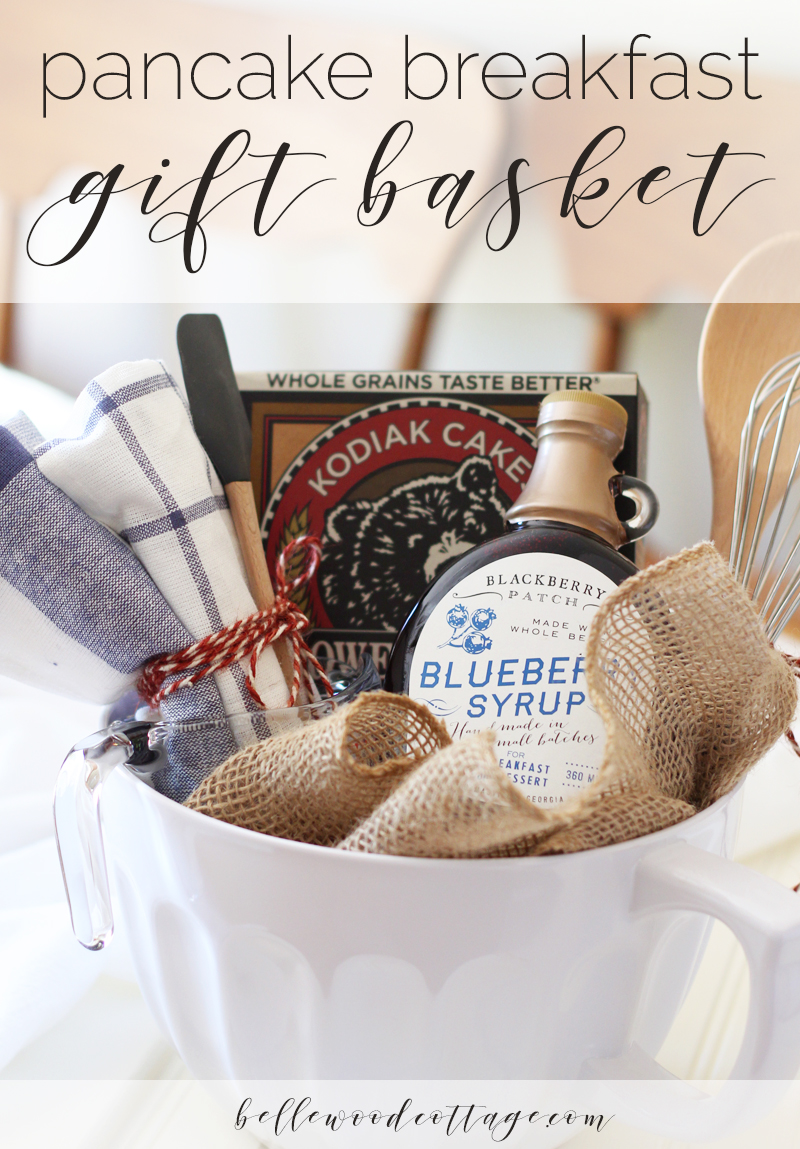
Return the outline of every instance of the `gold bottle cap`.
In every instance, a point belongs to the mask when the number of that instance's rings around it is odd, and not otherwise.
[[[625,408],[615,400],[604,395],[586,391],[560,391],[549,394],[543,398],[540,408],[537,426],[541,427],[557,420],[575,419],[582,421],[591,422],[604,427],[621,438],[620,449],[626,433],[628,417]]]

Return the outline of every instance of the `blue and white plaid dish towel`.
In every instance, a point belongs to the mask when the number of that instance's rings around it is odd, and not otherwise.
[[[231,517],[221,483],[195,433],[186,400],[161,361],[147,360],[117,364],[90,382],[75,404],[68,436],[45,443],[36,453],[39,471],[75,501],[89,516],[109,527],[125,541],[153,579],[170,607],[194,639],[202,638],[255,611]],[[289,693],[275,652],[268,646],[259,658],[255,680],[257,691],[269,709],[286,707]],[[214,675],[227,714],[256,709],[241,664],[237,664]]]
[[[0,673],[67,696],[97,702],[111,702],[134,685],[143,663],[158,654],[178,651],[192,641],[192,635],[176,616],[128,546],[110,530],[93,519],[39,470],[35,457],[45,444],[33,424],[22,414],[0,427],[0,632]],[[153,779],[158,789],[179,801],[236,748],[228,728],[221,724],[211,737],[182,732],[171,743],[171,764]],[[217,684],[208,677],[190,689],[176,691],[164,700],[161,710],[168,722],[225,716]]]

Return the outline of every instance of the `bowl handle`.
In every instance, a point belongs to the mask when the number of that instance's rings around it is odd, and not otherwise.
[[[631,910],[636,916],[668,911],[692,911],[713,916],[729,927],[744,949],[750,972],[750,1006],[742,1045],[729,1079],[714,1096],[672,1076],[638,1046],[632,1046],[620,1058],[587,1060],[584,1075],[601,1079],[617,1105],[619,1118],[672,1139],[712,1140],[760,1119],[777,1103],[800,1066],[800,896],[752,870],[680,841],[645,857],[637,865]]]
[[[110,728],[89,736],[74,746],[62,765],[57,780],[53,804],[58,852],[75,937],[89,950],[101,950],[111,938],[114,926],[100,816],[100,798],[104,782],[113,768],[128,761],[134,751],[133,744],[121,729]]]

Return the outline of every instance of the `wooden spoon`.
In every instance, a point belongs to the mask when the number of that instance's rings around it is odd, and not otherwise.
[[[713,496],[712,537],[721,553],[727,557],[730,550],[740,435],[755,388],[767,370],[784,357],[800,351],[800,232],[775,238],[754,249],[735,267],[718,292],[708,312],[700,342],[699,361],[699,384],[711,464]],[[783,494],[794,452],[782,451],[771,489],[769,510],[773,509]],[[794,407],[787,422],[784,440],[796,444],[800,438],[800,412]],[[763,480],[769,454],[764,451],[758,477]]]

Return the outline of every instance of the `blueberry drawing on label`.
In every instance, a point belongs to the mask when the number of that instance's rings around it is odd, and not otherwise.
[[[480,608],[473,612],[472,619],[472,624],[478,631],[485,631],[496,617],[496,613],[490,608]]]
[[[447,646],[461,648],[471,654],[479,654],[491,648],[492,640],[484,633],[497,617],[495,611],[490,608],[478,608],[470,614],[463,604],[458,604],[447,611],[446,620],[451,629],[451,635],[444,643],[440,644],[440,649]]]

